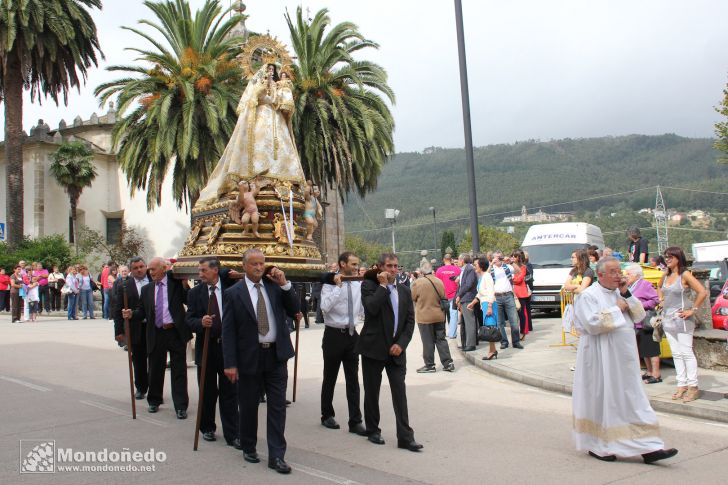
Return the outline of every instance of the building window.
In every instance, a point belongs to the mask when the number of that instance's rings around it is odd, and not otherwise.
[[[111,244],[115,244],[119,243],[121,235],[122,218],[106,218],[106,239],[107,243]]]

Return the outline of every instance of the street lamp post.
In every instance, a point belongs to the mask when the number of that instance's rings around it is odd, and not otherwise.
[[[396,219],[400,212],[398,209],[385,209],[385,218],[390,221],[392,233],[392,253],[396,255],[395,231],[394,227]]]
[[[429,207],[429,210],[432,212],[433,216],[433,252],[436,252],[438,247],[437,242],[437,238],[436,217],[436,208],[434,207]]]

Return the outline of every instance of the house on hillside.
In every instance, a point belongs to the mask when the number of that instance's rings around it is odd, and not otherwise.
[[[572,214],[564,213],[546,213],[541,210],[533,214],[528,213],[526,206],[522,206],[521,212],[521,216],[513,216],[503,217],[502,223],[527,222],[543,223],[548,222],[557,222],[568,221]]]

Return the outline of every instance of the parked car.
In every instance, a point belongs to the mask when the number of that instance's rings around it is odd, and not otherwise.
[[[692,265],[692,269],[708,269],[710,272],[708,284],[709,284],[710,300],[713,303],[722,292],[721,289],[728,276],[728,261],[724,260],[712,261],[695,261]]]
[[[716,329],[721,329],[728,330],[728,281],[726,281],[721,291],[711,309],[713,328]]]

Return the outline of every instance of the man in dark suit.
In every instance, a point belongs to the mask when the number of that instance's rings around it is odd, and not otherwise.
[[[129,310],[139,307],[141,289],[148,284],[151,280],[147,273],[147,267],[143,258],[136,256],[130,260],[131,275],[129,275],[129,268],[122,266],[121,278],[115,281],[112,290],[115,304],[112,310],[113,314],[115,335],[117,342],[123,342],[125,338],[124,320],[121,313],[124,308],[124,296],[126,292]],[[146,325],[146,320],[140,320],[133,318],[129,321],[130,335],[135,386],[136,388],[135,398],[139,400],[144,398],[149,386],[148,375]]]
[[[261,385],[267,396],[267,424],[268,466],[280,473],[290,473],[291,468],[284,460],[286,445],[284,434],[286,415],[287,360],[295,355],[286,323],[286,316],[294,319],[299,309],[298,297],[282,271],[274,267],[266,274],[264,253],[257,249],[248,249],[243,256],[245,278],[224,292],[223,335],[223,349],[225,374],[233,383],[238,382],[238,393],[240,420],[240,441],[246,462],[256,463],[260,461],[256,451],[259,397]]]
[[[215,257],[206,257],[199,261],[198,273],[201,283],[188,291],[186,321],[187,325],[196,333],[195,358],[197,368],[198,384],[202,379],[202,361],[204,334],[206,328],[210,331],[205,380],[204,393],[202,408],[200,431],[205,441],[216,441],[215,405],[219,395],[219,406],[224,438],[228,445],[240,447],[238,427],[238,405],[235,385],[224,374],[222,346],[222,317],[224,313],[223,291],[229,287],[229,279],[221,277],[230,270],[220,270],[220,262]]]
[[[395,254],[386,253],[381,255],[377,266],[381,272],[376,275],[376,281],[367,278],[362,282],[361,292],[365,315],[363,327],[354,350],[361,355],[363,383],[365,395],[364,402],[365,423],[369,441],[376,444],[384,444],[380,428],[379,396],[381,385],[382,371],[386,369],[391,391],[397,429],[398,447],[417,452],[424,447],[415,441],[413,430],[409,425],[405,383],[406,367],[406,348],[410,341],[414,330],[414,308],[410,289],[402,285],[395,285],[395,277],[397,273],[398,259]]]
[[[163,400],[164,379],[168,352],[170,360],[172,396],[177,418],[186,420],[188,403],[186,352],[186,344],[191,338],[191,332],[185,321],[185,307],[187,289],[180,280],[174,279],[172,271],[167,271],[167,262],[163,259],[155,256],[148,265],[149,274],[152,279],[151,283],[142,288],[140,302],[135,310],[122,310],[122,318],[147,319],[147,346],[149,362],[149,389],[147,397],[149,413],[156,413]]]

